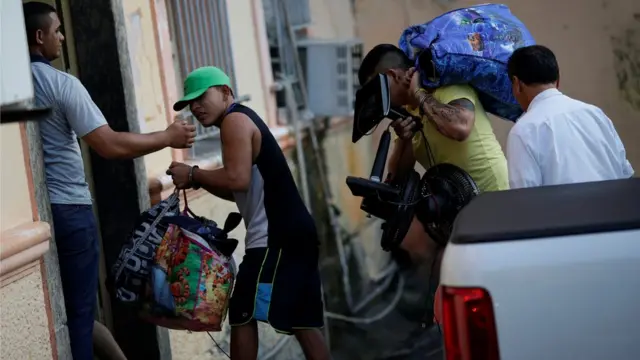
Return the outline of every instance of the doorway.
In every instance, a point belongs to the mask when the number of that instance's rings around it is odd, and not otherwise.
[[[75,49],[75,43],[73,34],[69,0],[38,0],[56,8],[62,25],[63,33],[65,40],[62,47],[62,56],[51,63],[53,67],[77,77],[79,76],[78,71],[77,59]],[[104,285],[107,272],[104,256],[101,252],[100,259],[100,286],[96,295],[98,298],[98,305],[96,309],[96,320],[106,325],[110,331],[113,331],[109,297],[106,289]],[[79,140],[81,148],[85,172],[86,181],[88,182],[93,197],[95,200],[94,189],[93,175],[89,153],[89,149],[87,145],[84,141]],[[94,215],[100,231],[100,223],[96,203],[94,200],[93,207]],[[100,236],[101,249],[102,247],[102,241]],[[24,4],[27,0],[22,0]]]

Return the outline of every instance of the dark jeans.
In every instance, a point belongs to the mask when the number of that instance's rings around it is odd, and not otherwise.
[[[93,327],[98,285],[99,255],[99,243],[96,222],[91,205],[74,205],[52,204],[53,223],[63,289],[71,347],[72,356],[74,360],[93,360]]]

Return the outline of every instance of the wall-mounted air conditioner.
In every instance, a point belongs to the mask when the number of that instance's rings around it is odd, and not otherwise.
[[[354,113],[355,93],[359,86],[357,75],[363,54],[363,48],[362,43],[359,39],[333,40],[307,39],[298,41],[299,58],[302,65],[308,96],[308,109],[316,116],[349,116]]]

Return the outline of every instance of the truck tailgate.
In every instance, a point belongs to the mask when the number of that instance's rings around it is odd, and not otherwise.
[[[501,360],[565,360],[640,359],[640,179],[595,184],[562,186],[557,189],[525,192],[520,200],[511,203],[511,211],[541,219],[554,219],[551,223],[559,229],[554,237],[553,229],[538,231],[537,235],[517,236],[517,232],[512,230],[513,240],[503,237],[493,241],[479,233],[475,238],[465,222],[475,215],[488,218],[486,214],[480,215],[478,205],[485,205],[495,199],[488,197],[474,205],[475,199],[460,215],[455,227],[467,236],[468,241],[458,241],[455,232],[444,254],[441,273],[441,285],[448,287],[479,287],[487,290],[492,299]],[[545,214],[535,215],[527,209],[526,196],[533,196],[538,207],[547,201]],[[511,225],[499,223],[505,220],[501,211],[494,211],[496,227]],[[509,191],[496,197],[498,202],[509,199]],[[526,231],[526,223],[518,218],[520,230]],[[572,213],[554,213],[559,208]],[[565,205],[569,198],[573,201],[573,206]],[[557,221],[558,216],[564,216],[566,221]],[[597,222],[597,229],[588,223]],[[544,227],[546,223],[540,222],[538,227]],[[603,215],[596,220],[597,212]],[[538,196],[548,196],[546,201]]]

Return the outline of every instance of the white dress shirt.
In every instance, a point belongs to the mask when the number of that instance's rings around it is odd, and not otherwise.
[[[634,171],[626,157],[625,149],[610,119],[598,107],[572,99],[554,88],[538,94],[531,103],[526,113],[521,116],[509,133],[507,144],[507,156],[509,172],[510,188],[518,188],[628,178],[634,175]]]

